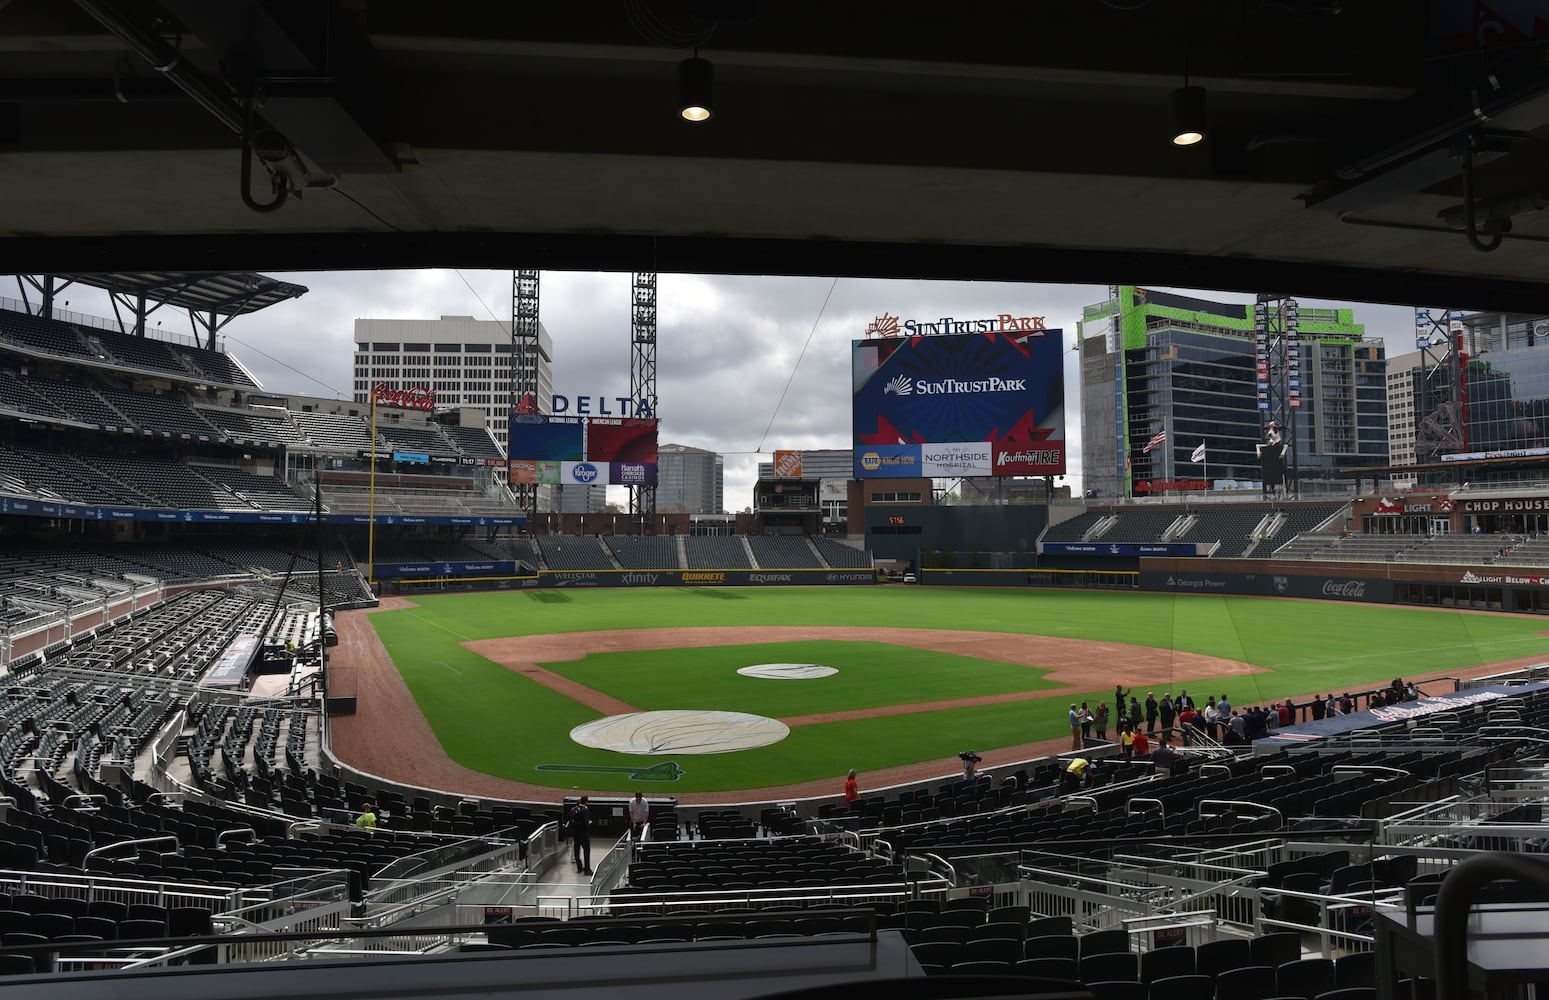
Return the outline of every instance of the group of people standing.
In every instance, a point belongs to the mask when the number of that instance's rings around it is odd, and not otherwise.
[[[1071,704],[1069,714],[1073,750],[1084,749],[1090,741],[1107,742],[1110,723],[1117,724],[1117,742],[1129,746],[1135,735],[1154,736],[1159,730],[1165,732],[1178,731],[1187,744],[1191,730],[1196,729],[1215,737],[1214,731],[1231,707],[1224,694],[1219,701],[1211,695],[1202,710],[1185,689],[1175,698],[1168,691],[1159,699],[1151,691],[1143,704],[1132,691],[1125,691],[1121,684],[1115,688],[1112,711],[1106,702],[1099,703],[1094,710],[1085,702]]]

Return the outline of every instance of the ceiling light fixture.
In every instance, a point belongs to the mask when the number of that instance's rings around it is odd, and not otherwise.
[[[1170,98],[1171,116],[1171,142],[1178,146],[1189,146],[1201,142],[1206,136],[1206,92],[1203,87],[1188,85],[1186,76],[1184,86],[1173,91]]]
[[[697,49],[693,58],[683,60],[679,63],[678,72],[680,92],[679,113],[684,120],[697,123],[709,120],[712,116],[713,64],[707,60],[698,58]]]

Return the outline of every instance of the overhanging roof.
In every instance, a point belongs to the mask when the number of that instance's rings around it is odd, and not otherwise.
[[[299,6],[242,0],[95,0],[77,5],[11,0],[0,20],[0,271],[251,270],[443,265],[964,278],[1174,285],[1458,307],[1541,311],[1549,301],[1549,212],[1538,211],[1549,174],[1549,68],[1537,58],[1548,26],[1501,4],[1488,31],[1473,21],[1475,5],[1313,0],[893,6],[652,0],[610,5],[454,5],[365,0]],[[263,89],[262,124],[289,142],[315,187],[262,214],[239,199],[238,99],[252,80],[228,75],[241,65]],[[695,50],[715,64],[715,117],[700,127],[677,120],[676,64]],[[1186,72],[1209,93],[1208,141],[1182,150],[1167,142],[1169,97]],[[1471,188],[1479,215],[1511,220],[1496,252],[1478,253],[1461,232],[1462,149],[1474,149]],[[204,81],[197,100],[168,78],[187,69]],[[260,165],[249,191],[261,203],[272,191]],[[178,36],[177,59],[143,52]]]
[[[148,300],[181,308],[228,317],[251,313],[286,300],[299,297],[308,291],[307,286],[281,281],[258,273],[190,272],[110,272],[106,273],[68,273],[59,275],[67,280],[130,296],[144,295]]]

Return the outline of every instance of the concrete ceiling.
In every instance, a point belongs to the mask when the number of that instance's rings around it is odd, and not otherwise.
[[[1113,0],[1055,4],[754,3],[750,0],[545,5],[253,0],[0,0],[0,271],[291,269],[437,265],[920,276],[1188,285],[1469,307],[1549,309],[1549,139],[1548,26],[1498,0],[1485,21],[1464,3],[1458,24],[1433,19],[1414,0]],[[260,94],[253,118],[294,191],[276,211],[256,213],[239,198],[243,97]],[[714,119],[698,126],[677,119],[677,64],[697,46],[715,66]],[[1189,149],[1170,145],[1168,99],[1185,74],[1209,93],[1209,140]],[[1480,244],[1493,243],[1488,215],[1513,216],[1494,252],[1477,251],[1447,212],[1464,204],[1462,147],[1472,143]],[[268,171],[258,162],[250,190],[260,204],[273,196]]]

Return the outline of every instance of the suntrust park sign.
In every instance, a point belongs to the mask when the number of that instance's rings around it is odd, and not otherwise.
[[[929,321],[905,319],[884,312],[865,327],[865,336],[883,338],[1006,332],[1028,332],[1045,330],[1045,316],[1019,316],[1008,313],[999,314],[993,318],[962,320],[949,316]]]

